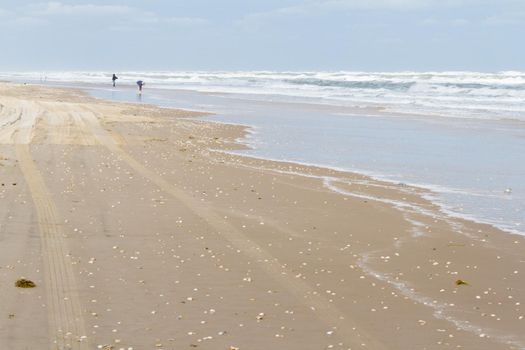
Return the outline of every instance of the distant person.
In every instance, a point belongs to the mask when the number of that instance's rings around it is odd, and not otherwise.
[[[113,87],[117,86],[116,85],[116,81],[118,78],[114,73],[112,77]]]
[[[142,93],[143,87],[146,83],[144,81],[140,80],[136,82],[138,86],[139,92],[140,93]]]

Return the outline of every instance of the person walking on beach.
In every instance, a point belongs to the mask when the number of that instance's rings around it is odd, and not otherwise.
[[[141,80],[140,80],[136,82],[138,86],[139,92],[140,93],[142,93],[143,86],[145,85],[145,82]]]
[[[117,86],[116,85],[116,81],[118,78],[114,73],[112,77],[113,87]]]

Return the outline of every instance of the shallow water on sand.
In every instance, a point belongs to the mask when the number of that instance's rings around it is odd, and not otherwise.
[[[161,106],[210,111],[218,114],[205,118],[211,121],[248,125],[254,127],[248,141],[252,148],[238,153],[270,159],[291,161],[340,169],[362,173],[383,179],[417,185],[429,188],[436,194],[434,200],[440,203],[451,214],[486,222],[515,233],[525,233],[525,123],[513,120],[468,119],[394,115],[366,115],[353,113],[347,108],[281,98],[227,94],[216,94],[160,89],[146,89],[143,95],[139,95],[130,87],[120,87],[116,89],[92,85],[86,87],[93,96],[104,99],[153,104]]]
[[[250,125],[255,128],[248,141],[253,148],[239,153],[271,159],[292,161],[356,171],[384,179],[424,186],[433,190],[438,201],[453,214],[488,222],[513,232],[523,232],[525,223],[525,124],[508,121],[406,117],[372,116],[351,114],[342,109],[328,106],[274,101],[249,100],[236,95],[217,95],[165,90],[149,90],[139,100],[133,92],[124,89],[119,91],[97,90],[91,91],[97,97],[157,104],[161,105],[213,111],[219,114],[206,118],[212,121]]]

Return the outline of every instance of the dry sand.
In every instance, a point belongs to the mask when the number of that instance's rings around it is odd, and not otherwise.
[[[243,127],[202,122],[196,113],[137,105],[107,103],[91,99],[78,92],[1,83],[0,94],[0,349],[242,349],[525,349],[525,270],[524,239],[486,226],[448,217],[429,201],[424,190],[372,180],[363,176],[318,168],[239,157],[221,151],[243,147],[234,141],[247,132]],[[14,283],[22,277],[37,283],[36,289],[19,289]],[[469,284],[456,285],[460,279]]]

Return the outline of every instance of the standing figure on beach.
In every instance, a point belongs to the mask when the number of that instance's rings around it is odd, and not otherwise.
[[[116,81],[118,78],[114,73],[112,77],[113,87],[117,86],[116,85]]]
[[[142,93],[143,86],[145,85],[145,82],[141,80],[140,80],[136,82],[138,86],[139,92],[140,93]]]

